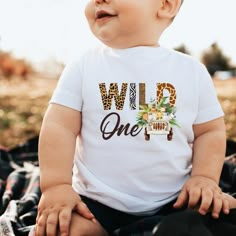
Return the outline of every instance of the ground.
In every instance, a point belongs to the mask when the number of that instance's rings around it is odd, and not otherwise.
[[[18,144],[26,141],[26,140],[39,134],[42,121],[48,102],[57,83],[57,79],[50,79],[46,78],[42,75],[35,75],[37,76],[32,76],[24,80],[19,78],[3,79],[0,78],[0,146],[12,147]],[[214,79],[214,83],[218,96],[223,108],[225,115],[227,138],[236,140],[236,95],[235,91],[236,85],[236,79],[225,80],[225,81]]]

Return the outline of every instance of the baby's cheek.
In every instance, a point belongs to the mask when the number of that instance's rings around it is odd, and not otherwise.
[[[85,8],[84,13],[88,21],[93,19],[95,14],[94,12],[95,10],[94,11],[94,6],[92,2],[94,1],[88,1],[88,3]]]

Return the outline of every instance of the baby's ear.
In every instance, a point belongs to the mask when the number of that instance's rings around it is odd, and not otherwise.
[[[176,15],[182,3],[182,0],[161,0],[161,5],[159,9],[158,10],[158,17],[162,18],[166,18],[173,19]]]

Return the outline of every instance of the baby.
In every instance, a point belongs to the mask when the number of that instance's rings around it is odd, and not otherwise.
[[[111,234],[113,230],[149,216],[161,216],[184,206],[192,208],[198,206],[198,211],[204,215],[212,207],[212,217],[218,218],[220,212],[229,213],[229,208],[236,205],[234,199],[222,193],[218,185],[225,155],[226,138],[223,112],[219,103],[210,77],[204,66],[191,57],[160,46],[159,39],[167,27],[171,24],[182,4],[182,0],[89,0],[85,10],[85,14],[92,32],[104,45],[88,52],[76,62],[66,67],[51,100],[42,125],[39,146],[39,156],[42,197],[39,204],[35,235],[39,236],[44,235],[83,235],[94,235],[99,236]],[[155,113],[156,123],[151,126],[147,118],[150,112]],[[166,113],[160,115],[156,113],[162,111]],[[163,120],[163,115],[171,118]],[[148,127],[154,127],[154,130],[147,130]]]

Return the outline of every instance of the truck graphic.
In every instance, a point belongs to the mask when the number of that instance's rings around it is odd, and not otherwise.
[[[179,126],[176,121],[175,117],[176,109],[175,107],[170,105],[168,101],[168,97],[163,97],[159,103],[155,103],[155,101],[151,101],[151,103],[147,105],[141,106],[140,109],[141,109],[137,116],[137,123],[140,127],[144,127],[145,133],[144,131],[145,139],[146,141],[150,140],[150,136],[153,135],[166,135],[168,141],[171,141],[173,136],[173,126]]]

